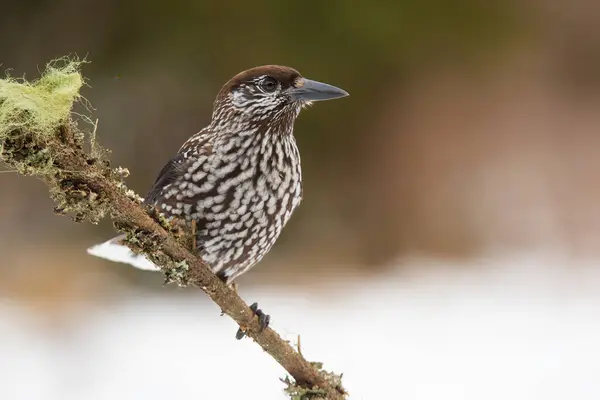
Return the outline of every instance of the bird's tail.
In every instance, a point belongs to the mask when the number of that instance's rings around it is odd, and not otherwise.
[[[141,254],[136,254],[126,246],[122,244],[122,241],[125,237],[125,235],[120,235],[105,242],[88,248],[87,253],[94,256],[116,262],[128,264],[136,268],[144,270],[159,271],[160,269],[143,255]]]

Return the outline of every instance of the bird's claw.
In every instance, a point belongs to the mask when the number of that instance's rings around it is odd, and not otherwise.
[[[252,311],[259,319],[259,323],[260,327],[259,329],[259,333],[263,331],[266,327],[267,328],[270,322],[270,315],[266,314],[260,309],[258,307],[258,303],[254,302],[250,307]],[[236,339],[239,340],[246,336],[245,331],[240,327],[236,334]]]
[[[259,332],[261,332],[266,328],[267,328],[270,322],[270,315],[266,314],[260,309],[258,309],[258,305],[255,301],[250,307],[253,312],[259,317],[259,323],[260,327]]]

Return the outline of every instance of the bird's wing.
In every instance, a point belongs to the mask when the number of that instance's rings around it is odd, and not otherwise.
[[[208,136],[196,135],[190,139],[168,163],[160,171],[153,185],[144,200],[144,204],[162,204],[171,205],[171,211],[187,201],[194,203],[198,200],[186,197],[178,201],[176,195],[167,196],[173,193],[172,186],[181,184],[192,167],[200,168],[202,164],[194,165],[203,155],[206,160],[213,149]],[[135,253],[121,242],[126,235],[120,235],[102,243],[88,248],[87,252],[92,255],[112,261],[126,263],[140,269],[158,271],[158,267],[148,260],[145,255]],[[201,226],[204,221],[200,217],[197,223]],[[167,217],[171,217],[173,212],[167,212]],[[195,203],[191,206],[195,209]],[[195,211],[190,209],[190,213]],[[159,210],[164,212],[167,210]]]
[[[169,160],[159,173],[152,187],[145,198],[145,203],[150,204],[154,204],[164,194],[164,190],[168,188],[170,185],[175,184],[185,175],[189,161],[182,153],[179,153]]]
[[[209,132],[201,132],[196,135],[192,136],[180,149],[176,155],[165,165],[159,173],[152,187],[143,201],[147,204],[165,203],[175,207],[177,201],[175,196],[165,196],[172,191],[172,186],[177,185],[183,182],[187,173],[202,167],[202,164],[197,164],[201,155],[203,159],[208,160],[210,155],[213,151],[213,147],[210,141],[210,137]],[[183,202],[186,202],[184,197]]]

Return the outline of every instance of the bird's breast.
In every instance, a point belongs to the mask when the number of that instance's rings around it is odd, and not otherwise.
[[[203,179],[209,189],[205,195],[197,198],[195,218],[202,220],[198,234],[203,259],[217,271],[229,268],[248,268],[260,260],[271,248],[301,200],[302,187],[299,157],[284,155],[280,157],[274,154],[281,149],[275,149],[268,152],[261,152],[252,157],[253,153],[245,153],[244,157],[233,159],[225,157],[207,160],[210,165]]]

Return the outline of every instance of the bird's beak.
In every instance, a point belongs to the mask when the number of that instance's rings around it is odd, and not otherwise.
[[[334,99],[348,96],[349,95],[346,91],[334,86],[316,81],[307,79],[302,79],[297,87],[290,89],[289,92],[295,100],[308,101],[317,101]]]

